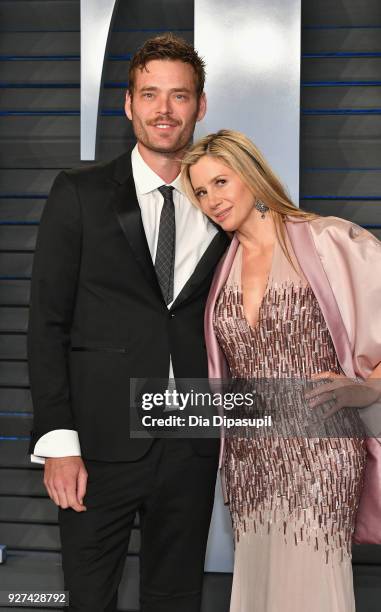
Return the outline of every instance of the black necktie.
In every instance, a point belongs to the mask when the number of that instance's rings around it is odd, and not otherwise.
[[[160,287],[166,304],[168,304],[173,301],[174,279],[175,245],[175,214],[173,198],[173,187],[164,185],[158,188],[159,192],[163,195],[164,202],[160,218],[159,232],[155,263],[155,268]]]

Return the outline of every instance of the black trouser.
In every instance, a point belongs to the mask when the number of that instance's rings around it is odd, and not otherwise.
[[[218,457],[204,457],[196,454],[189,440],[156,440],[146,455],[136,462],[105,462],[85,460],[88,476],[87,492],[84,501],[88,511],[78,513],[71,509],[59,510],[65,589],[69,591],[70,603],[68,611],[73,612],[115,612],[117,601],[117,590],[120,582],[135,514],[139,511],[141,530],[140,572],[140,612],[199,612],[200,606],[205,551],[213,503]]]

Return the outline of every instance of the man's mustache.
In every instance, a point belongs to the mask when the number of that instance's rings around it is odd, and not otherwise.
[[[147,120],[146,124],[152,126],[156,126],[156,125],[165,123],[171,126],[177,126],[182,124],[178,121],[173,119],[169,119],[168,117],[162,116],[160,117],[156,117],[155,119]]]

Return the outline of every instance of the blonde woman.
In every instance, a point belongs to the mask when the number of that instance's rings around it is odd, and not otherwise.
[[[371,273],[381,262],[381,245],[369,232],[342,219],[309,214],[295,207],[278,179],[254,144],[241,133],[222,130],[202,139],[192,147],[184,159],[182,169],[183,183],[189,197],[211,220],[233,236],[228,252],[217,269],[209,296],[205,318],[210,378],[218,378],[228,374],[237,379],[328,378],[309,399],[311,409],[330,399],[332,412],[349,405],[367,405],[378,396],[371,385],[354,384],[353,378],[381,377],[381,327],[378,320],[381,307],[380,275]],[[230,612],[353,612],[355,608],[351,562],[351,545],[366,459],[365,443],[362,437],[337,438],[277,437],[247,438],[231,436],[222,445],[221,464],[235,535],[235,562]]]

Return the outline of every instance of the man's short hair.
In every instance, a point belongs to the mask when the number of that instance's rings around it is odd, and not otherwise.
[[[133,95],[136,70],[141,70],[146,68],[147,63],[153,60],[177,60],[192,65],[195,75],[197,97],[199,98],[203,92],[205,80],[205,62],[198,54],[194,47],[183,39],[170,33],[148,39],[132,58],[129,69],[129,89],[131,96]]]

